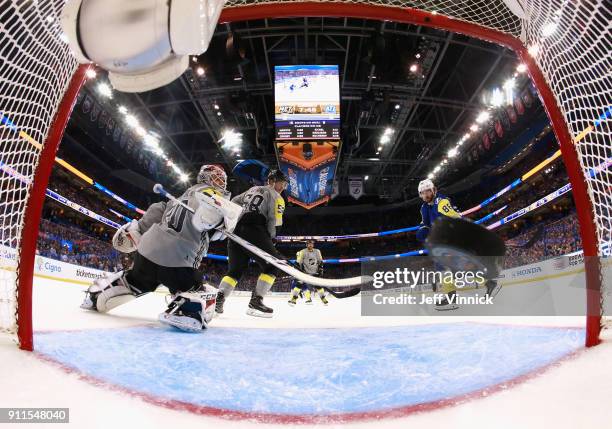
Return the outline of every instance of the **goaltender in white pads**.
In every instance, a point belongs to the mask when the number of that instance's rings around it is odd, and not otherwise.
[[[227,178],[222,168],[214,165],[204,165],[200,171],[197,184],[190,187],[175,201],[157,203],[150,206],[140,221],[124,225],[113,238],[115,248],[126,253],[135,251],[133,267],[128,271],[116,273],[108,278],[97,280],[88,290],[82,308],[101,312],[105,312],[134,298],[153,291],[162,283],[171,291],[173,299],[166,311],[159,316],[160,321],[185,330],[196,331],[206,328],[213,315],[216,289],[209,286],[202,288],[202,281],[197,271],[202,258],[207,252],[209,241],[223,238],[222,233],[212,229],[222,227],[232,231],[242,209],[225,198]]]

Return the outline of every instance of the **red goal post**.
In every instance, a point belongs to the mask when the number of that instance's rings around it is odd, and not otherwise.
[[[393,21],[436,28],[464,34],[506,46],[514,51],[527,67],[553,125],[572,186],[579,220],[586,265],[587,303],[586,346],[598,344],[603,312],[603,287],[606,283],[599,258],[611,245],[612,175],[607,171],[611,159],[610,118],[612,114],[612,81],[606,63],[609,59],[610,9],[605,0],[587,0],[580,2],[564,0],[387,0],[266,1],[228,0],[219,22],[288,17],[345,17]],[[55,154],[84,76],[84,67],[78,68],[65,43],[59,27],[59,15],[64,1],[27,2],[11,0],[0,5],[0,163],[0,250],[10,255],[10,249],[18,249],[17,256],[0,259],[0,330],[16,336],[21,348],[32,350],[32,281],[36,242],[44,193]]]

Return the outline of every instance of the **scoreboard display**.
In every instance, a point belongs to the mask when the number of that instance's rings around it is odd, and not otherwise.
[[[292,65],[290,66],[275,66],[275,116],[276,140],[340,139],[340,105],[339,72],[338,65]]]

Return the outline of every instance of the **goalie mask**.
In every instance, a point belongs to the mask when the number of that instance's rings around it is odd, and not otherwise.
[[[197,183],[209,185],[218,190],[225,192],[227,184],[227,176],[224,170],[220,166],[216,165],[203,165],[200,170],[197,177]]]

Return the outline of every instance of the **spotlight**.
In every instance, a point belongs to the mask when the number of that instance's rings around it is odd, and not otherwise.
[[[495,88],[492,92],[491,97],[490,104],[495,107],[498,107],[502,105],[504,97],[500,89],[499,88]]]
[[[136,127],[139,125],[138,121],[136,117],[132,115],[127,115],[125,119],[125,120],[128,125],[132,127]]]
[[[108,98],[112,98],[112,90],[110,86],[105,83],[102,83],[102,82],[98,84],[97,89],[100,94]]]
[[[537,44],[533,44],[528,48],[528,52],[532,57],[536,57],[539,52],[539,45]]]
[[[483,111],[481,112],[480,112],[476,119],[476,122],[479,123],[483,123],[485,122],[490,118],[490,114],[488,112],[484,111]]]

